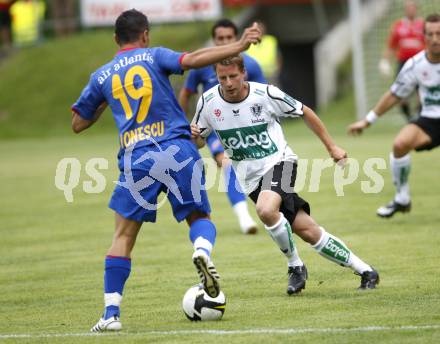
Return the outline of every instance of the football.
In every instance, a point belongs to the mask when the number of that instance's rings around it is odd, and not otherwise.
[[[206,293],[201,285],[197,285],[188,289],[183,298],[182,304],[183,310],[187,318],[192,321],[205,321],[220,320],[225,312],[226,299],[224,294],[221,290],[219,295],[215,298],[210,297]]]

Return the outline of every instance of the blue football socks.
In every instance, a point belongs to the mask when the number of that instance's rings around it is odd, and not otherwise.
[[[208,219],[198,219],[191,224],[189,233],[190,239],[193,244],[195,250],[201,249],[204,251],[210,256],[216,237],[216,228],[214,224]]]
[[[232,205],[233,206],[238,203],[246,200],[246,197],[242,191],[237,179],[235,172],[230,164],[223,167],[224,169],[225,183],[227,186],[227,193],[229,200]]]
[[[107,319],[113,316],[120,316],[120,304],[122,300],[123,289],[126,281],[129,276],[131,269],[131,258],[125,257],[107,256],[105,260],[104,288],[105,310],[103,317]]]

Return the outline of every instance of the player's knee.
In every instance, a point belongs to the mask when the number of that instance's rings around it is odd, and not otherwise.
[[[257,203],[256,207],[256,211],[258,216],[263,223],[271,225],[277,221],[279,217],[279,211],[269,204],[267,204]]]
[[[191,226],[191,224],[197,220],[202,219],[210,219],[210,215],[200,211],[195,211],[191,213],[186,219],[188,225]]]
[[[409,152],[410,148],[410,147],[409,143],[402,139],[397,138],[394,142],[393,145],[393,153],[395,157],[401,157],[405,155]]]

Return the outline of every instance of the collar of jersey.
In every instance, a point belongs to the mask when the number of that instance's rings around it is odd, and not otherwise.
[[[249,82],[247,82],[249,87],[248,88],[248,92],[246,96],[241,100],[240,101],[236,101],[232,102],[227,100],[223,97],[223,95],[221,91],[221,87],[222,86],[218,85],[218,92],[220,96],[223,100],[224,101],[231,104],[236,104],[240,103],[244,101],[248,98],[249,95],[251,90],[251,86]]]
[[[129,47],[131,48],[126,48],[120,49],[120,50],[116,52],[115,56],[122,53],[133,50],[138,49],[140,48],[136,47]]]

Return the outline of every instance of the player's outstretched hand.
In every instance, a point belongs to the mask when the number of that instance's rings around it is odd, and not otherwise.
[[[245,29],[240,39],[240,43],[245,50],[252,44],[256,44],[260,42],[261,41],[261,37],[262,35],[261,30],[256,22],[254,22],[252,26]]]
[[[193,139],[195,139],[199,137],[200,137],[200,131],[199,127],[195,124],[191,124],[191,134]]]
[[[338,146],[334,146],[329,150],[330,155],[333,159],[338,165],[344,166],[345,162],[345,160],[347,157],[347,153],[345,150]]]
[[[359,121],[358,121],[350,125],[349,126],[347,130],[348,134],[355,136],[362,134],[363,130],[367,128],[369,125],[369,123],[364,119]]]

